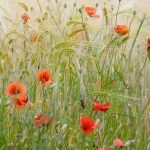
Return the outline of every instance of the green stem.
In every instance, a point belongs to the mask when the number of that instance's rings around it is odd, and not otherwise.
[[[130,65],[131,57],[132,52],[135,44],[138,37],[143,24],[145,19],[146,14],[144,14],[144,16],[140,24],[135,37],[130,50],[129,55],[129,60],[128,64]]]

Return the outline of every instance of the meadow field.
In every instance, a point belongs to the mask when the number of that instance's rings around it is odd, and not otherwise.
[[[0,150],[121,150],[150,150],[150,14],[149,10],[150,0],[48,0],[0,0]]]

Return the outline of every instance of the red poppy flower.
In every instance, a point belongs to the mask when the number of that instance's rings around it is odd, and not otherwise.
[[[116,33],[120,35],[124,35],[128,34],[129,30],[127,26],[125,25],[116,25],[114,30],[115,30]]]
[[[20,109],[21,109],[26,105],[28,101],[28,97],[26,95],[22,94],[19,95],[13,99],[13,103]]]
[[[45,69],[44,69],[40,71],[38,75],[38,80],[42,82],[41,83],[43,84],[43,86],[47,83],[53,84],[52,83],[52,76],[51,72]]]
[[[150,50],[150,37],[147,41],[147,50]]]
[[[17,94],[25,94],[26,92],[26,88],[24,84],[17,82],[13,82],[9,84],[8,85],[6,88],[6,95],[9,96],[13,96]]]
[[[96,9],[97,8],[91,7],[85,7],[85,10],[87,14],[91,17],[95,18],[99,18],[101,17],[97,14]]]
[[[110,107],[109,102],[105,102],[104,104],[100,104],[99,101],[94,101],[93,104],[93,110],[96,111],[104,111],[104,112],[108,110]]]
[[[54,121],[50,118],[48,117],[50,116],[44,115],[38,115],[38,116],[34,118],[34,125],[37,126],[46,126],[44,125],[48,126]]]
[[[26,13],[25,12],[22,16],[23,22],[23,24],[27,24],[30,18],[28,14]]]
[[[124,147],[124,145],[123,141],[118,138],[113,141],[113,145],[118,146],[116,147],[120,148]]]
[[[111,148],[100,148],[97,150],[111,150]]]
[[[93,120],[88,117],[80,117],[80,121],[82,125],[80,127],[84,132],[87,136],[88,135],[92,133],[92,132],[96,127],[96,125]]]

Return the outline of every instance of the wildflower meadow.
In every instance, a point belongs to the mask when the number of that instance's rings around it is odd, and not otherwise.
[[[7,5],[3,4],[10,0],[0,0],[0,150],[121,150],[150,150],[150,49],[150,27],[149,29],[150,17],[148,13],[139,11],[135,8],[122,7],[132,1],[116,0],[31,0],[15,0]],[[146,5],[150,5],[148,1]]]

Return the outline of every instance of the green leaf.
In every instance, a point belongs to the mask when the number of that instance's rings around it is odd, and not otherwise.
[[[6,146],[3,146],[7,144],[6,139],[2,130],[0,130],[0,146],[2,150],[2,146],[4,148]]]

